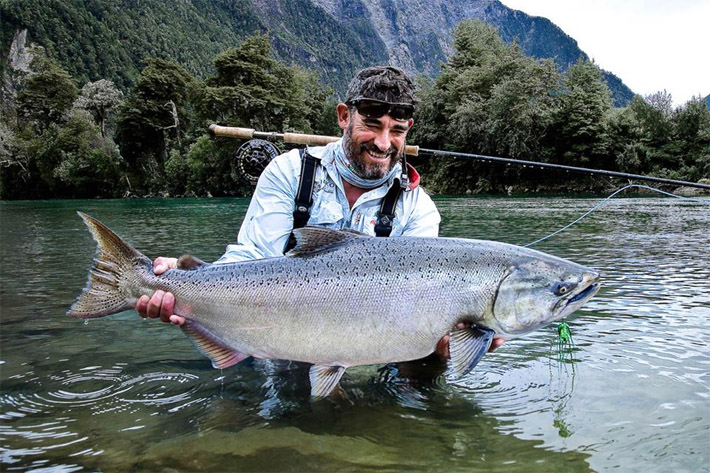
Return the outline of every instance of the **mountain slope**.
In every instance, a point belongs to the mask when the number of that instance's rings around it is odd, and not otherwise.
[[[5,58],[16,31],[27,29],[29,40],[40,45],[81,83],[107,77],[123,88],[130,87],[147,56],[176,60],[201,79],[211,73],[211,60],[219,52],[234,46],[251,33],[268,31],[273,39],[275,53],[280,59],[320,72],[324,80],[342,95],[354,71],[367,65],[389,63],[400,66],[411,73],[435,76],[451,52],[452,31],[460,21],[471,18],[480,19],[497,27],[505,41],[517,40],[526,53],[541,58],[553,57],[562,71],[585,55],[574,40],[548,20],[509,9],[496,0],[442,0],[435,2],[422,0],[185,0],[170,2],[155,0],[56,0],[39,4],[34,0],[0,0],[0,42]],[[605,73],[617,106],[626,104],[634,94],[615,76]]]

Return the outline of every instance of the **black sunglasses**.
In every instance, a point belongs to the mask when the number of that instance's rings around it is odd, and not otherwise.
[[[387,114],[394,119],[398,121],[407,121],[412,118],[414,109],[412,105],[398,104],[392,104],[369,100],[356,100],[349,103],[356,108],[359,114],[369,119],[377,119]]]

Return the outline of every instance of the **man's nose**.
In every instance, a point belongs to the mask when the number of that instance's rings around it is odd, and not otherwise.
[[[374,143],[381,151],[388,151],[391,147],[391,139],[390,134],[388,129],[381,129],[376,132]]]

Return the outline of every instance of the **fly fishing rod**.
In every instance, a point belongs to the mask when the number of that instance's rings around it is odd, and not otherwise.
[[[409,156],[451,157],[473,159],[485,162],[490,162],[510,164],[533,168],[546,169],[555,169],[570,172],[606,176],[667,184],[692,187],[710,190],[710,184],[700,183],[613,171],[572,166],[526,160],[499,157],[468,153],[426,149],[413,145],[407,145],[404,152]],[[270,150],[266,151],[261,147],[266,147],[271,142],[280,140],[286,143],[306,145],[324,145],[338,140],[338,137],[292,133],[263,132],[248,128],[220,126],[212,123],[209,127],[210,132],[215,136],[236,138],[248,140],[262,140],[264,144],[251,145],[251,150],[261,151],[264,156],[275,157],[274,151]]]

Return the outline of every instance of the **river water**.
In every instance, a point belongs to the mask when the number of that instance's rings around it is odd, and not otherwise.
[[[0,313],[0,470],[107,471],[393,471],[580,472],[591,471],[660,472],[710,472],[710,206],[667,198],[616,198],[572,228],[534,247],[595,268],[604,273],[601,292],[569,320],[575,348],[560,352],[556,345],[556,327],[550,326],[508,343],[483,359],[473,373],[454,383],[419,387],[380,381],[376,366],[349,369],[342,381],[345,396],[316,402],[309,401],[307,373],[302,365],[248,360],[224,371],[214,370],[177,328],[141,319],[132,311],[86,323],[63,315],[83,286],[95,247],[76,210],[96,216],[150,257],[190,253],[209,261],[218,258],[226,244],[234,240],[248,203],[246,199],[187,199],[0,202]],[[558,229],[590,209],[599,199],[575,198],[436,198],[442,217],[441,236],[485,238],[523,245]]]

